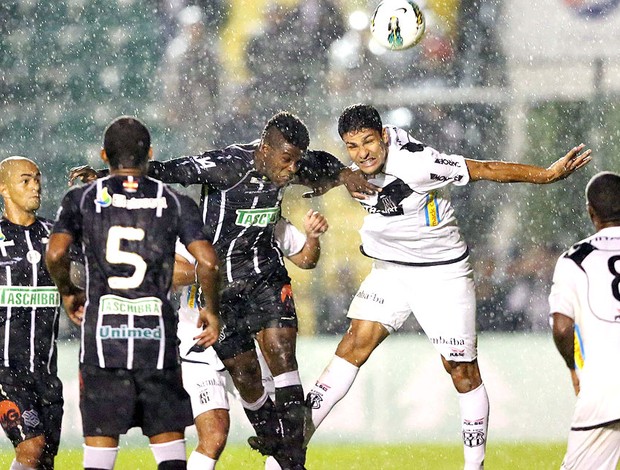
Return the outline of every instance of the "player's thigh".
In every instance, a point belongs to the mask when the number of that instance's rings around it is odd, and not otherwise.
[[[193,423],[193,419],[190,399],[183,385],[181,366],[156,370],[147,369],[134,372],[136,384],[138,414],[142,417],[141,422],[135,424],[143,429],[143,434],[149,437],[164,433],[177,432],[183,433],[185,428]]]
[[[570,431],[568,440],[567,451],[561,468],[565,470],[588,470],[592,469],[603,470],[615,470],[620,458],[620,422],[608,426],[582,431]]]
[[[3,367],[0,371],[0,422],[5,433],[15,448],[23,442],[45,434],[44,414],[41,408],[36,378],[29,372],[18,373]]]
[[[80,407],[84,436],[96,438],[104,436],[112,437],[125,433],[136,424],[133,419],[136,414],[137,399],[135,383],[132,371],[121,369],[105,369],[92,365],[80,364]]]
[[[220,409],[229,410],[229,403],[226,388],[226,379],[223,373],[218,371],[212,366],[208,364],[182,361],[182,373],[183,385],[190,398],[192,411],[195,421],[199,415],[215,409]]]
[[[411,288],[399,278],[398,266],[391,263],[375,262],[372,269],[360,286],[350,305],[347,316],[348,318],[380,323],[390,333],[398,330],[411,313],[411,309],[407,302],[407,296],[406,289]]]
[[[407,291],[408,302],[418,322],[437,351],[448,361],[465,362],[473,361],[477,356],[476,325],[475,321],[476,313],[475,287],[471,270],[468,261],[464,260],[453,264],[420,268],[416,267],[401,269],[401,278],[406,279],[410,287]]]
[[[64,403],[63,396],[63,388],[60,379],[56,376],[45,374],[40,379],[39,388],[42,417],[45,428],[45,452],[50,455],[57,455],[60,442],[61,428],[63,416],[63,407]]]

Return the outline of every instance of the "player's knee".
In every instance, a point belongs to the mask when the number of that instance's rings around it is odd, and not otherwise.
[[[227,430],[222,428],[214,428],[209,431],[208,436],[200,436],[196,451],[200,453],[206,455],[212,459],[217,460],[225,448],[228,436]]]
[[[26,440],[22,442],[15,448],[16,456],[16,460],[20,463],[33,467],[38,467],[45,445],[45,437],[41,435]]]
[[[444,361],[444,366],[446,366],[446,371],[450,374],[455,387],[459,393],[466,393],[480,386],[482,382],[479,370],[476,361],[470,362],[464,362]]]

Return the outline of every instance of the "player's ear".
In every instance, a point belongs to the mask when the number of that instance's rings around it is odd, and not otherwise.
[[[108,162],[108,158],[106,152],[104,148],[102,148],[100,154],[102,160],[107,164]]]
[[[386,127],[384,127],[381,134],[382,139],[384,143],[389,144],[389,135],[388,131]]]
[[[148,159],[151,160],[153,159],[154,153],[152,145],[149,149],[148,154]]]

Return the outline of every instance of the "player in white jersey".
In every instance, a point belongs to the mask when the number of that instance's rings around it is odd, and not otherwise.
[[[351,324],[338,346],[334,357],[309,393],[306,401],[312,409],[313,428],[306,431],[306,442],[332,408],[348,391],[361,367],[378,345],[401,325],[412,312],[439,353],[459,395],[466,470],[483,468],[488,420],[489,403],[477,363],[474,284],[466,245],[461,236],[449,199],[448,188],[449,184],[464,185],[471,181],[550,183],[566,177],[590,161],[590,150],[579,155],[583,145],[574,148],[548,168],[496,161],[480,161],[441,153],[417,141],[400,129],[383,125],[378,111],[369,105],[353,105],[340,115],[338,131],[355,166],[365,174],[370,182],[382,188],[380,194],[359,201],[368,212],[361,230],[362,252],[375,260],[372,270],[363,282],[352,302],[348,314]]]
[[[174,282],[175,286],[182,286],[180,298],[178,333],[184,386],[190,397],[194,419],[198,435],[198,446],[191,454],[188,461],[188,470],[205,470],[214,469],[217,461],[225,446],[229,429],[229,405],[226,388],[227,380],[224,365],[217,355],[213,347],[204,348],[197,346],[195,338],[200,330],[196,325],[199,317],[199,290],[195,282],[194,259],[180,242],[177,242],[175,262]],[[305,235],[287,220],[282,217],[276,225],[274,235],[276,243],[282,254],[302,269],[310,269],[315,267],[320,255],[320,245],[319,238],[329,227],[323,215],[311,209],[304,217]],[[272,377],[265,363],[260,361],[266,390],[274,390]]]
[[[574,245],[557,260],[549,301],[555,343],[570,371],[577,398],[568,439],[568,448],[561,468],[568,470],[614,470],[620,460],[620,375],[613,370],[614,359],[620,356],[620,173],[602,172],[592,178],[586,188],[587,209],[597,233]]]

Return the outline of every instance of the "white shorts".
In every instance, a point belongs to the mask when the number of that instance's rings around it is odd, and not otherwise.
[[[583,431],[570,431],[568,441],[567,452],[562,463],[561,469],[566,470],[588,470],[592,469],[601,470],[615,470],[620,458],[620,423],[619,422],[606,426]]]
[[[446,265],[423,267],[406,266],[375,260],[372,270],[362,283],[350,306],[348,313],[349,318],[379,322],[391,333],[398,330],[409,316],[413,313],[433,345],[445,359],[460,362],[469,362],[477,358],[477,346],[475,326],[476,304],[473,274],[467,258],[462,261]]]
[[[226,374],[216,370],[212,365],[201,363],[197,363],[182,361],[182,369],[183,385],[190,397],[193,416],[195,418],[205,412],[216,409],[230,409],[226,386]]]

